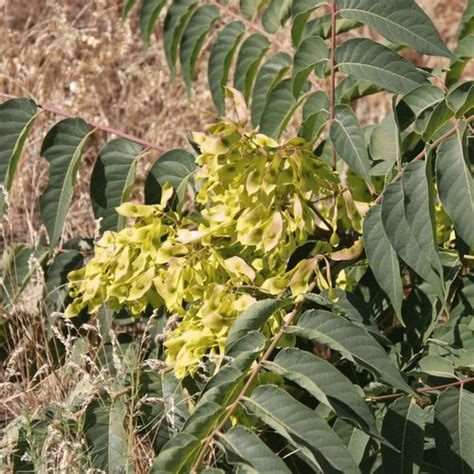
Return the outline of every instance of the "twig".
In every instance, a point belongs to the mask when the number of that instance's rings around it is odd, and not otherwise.
[[[336,0],[332,0],[331,5],[331,39],[330,62],[330,123],[334,122],[335,114],[335,97],[336,67],[335,58],[336,36],[336,23],[337,9]],[[332,143],[331,150],[331,156],[332,166],[335,171],[336,168],[336,154],[335,149]]]
[[[465,379],[450,383],[432,387],[421,388],[415,391],[418,393],[425,393],[440,390],[451,387],[462,385],[469,383],[474,382],[474,377],[470,377]],[[409,395],[404,392],[399,392],[380,396],[366,398],[367,401],[378,401],[387,400]]]
[[[115,135],[144,146],[147,148],[155,150],[161,153],[165,152],[166,148],[160,145],[155,144],[137,137],[129,134],[117,129],[100,124],[88,121],[86,121],[93,129],[97,129],[106,132],[106,133]],[[48,112],[61,116],[74,119],[75,115],[50,105],[42,104],[37,104],[38,107]],[[7,99],[16,99],[20,97],[17,96],[0,92],[0,97]]]
[[[294,320],[299,314],[305,300],[302,297],[296,304],[293,310],[286,316],[285,321],[279,331],[274,337],[264,354],[260,359],[257,364],[254,365],[244,386],[234,401],[227,409],[227,413],[219,424],[211,433],[208,437],[204,439],[198,455],[191,469],[191,473],[196,474],[206,454],[207,450],[215,435],[220,433],[228,420],[236,410],[247,391],[251,386],[258,374],[264,362],[268,360],[281,339],[285,333],[286,328],[291,325]],[[311,292],[316,285],[314,282],[309,288],[307,292]]]
[[[436,140],[428,147],[427,147],[415,157],[412,161],[417,161],[422,159],[426,156],[428,152],[434,149],[446,140],[453,135],[458,132],[459,128],[459,121],[453,128],[444,134]],[[404,174],[404,170],[402,168],[397,174],[390,182],[391,183],[398,181]],[[375,199],[374,203],[376,204],[380,203],[383,198],[383,192]],[[474,116],[472,116],[465,120],[467,124],[474,121]]]

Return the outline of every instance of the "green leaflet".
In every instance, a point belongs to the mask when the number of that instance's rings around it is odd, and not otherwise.
[[[68,300],[67,276],[70,271],[80,268],[84,263],[84,258],[80,250],[70,249],[56,255],[51,263],[48,267],[45,273],[44,304],[45,310],[49,316],[54,311],[64,311],[66,301]]]
[[[188,433],[180,432],[173,436],[167,444],[163,448],[159,455],[155,460],[151,469],[150,474],[174,473],[179,474],[190,471],[191,466],[201,446],[201,441]]]
[[[125,19],[128,15],[132,9],[135,5],[137,0],[125,0],[123,3],[122,14],[122,18]]]
[[[140,30],[141,36],[146,48],[148,48],[151,35],[153,31],[155,24],[162,9],[165,5],[167,0],[143,0],[139,13]],[[126,16],[131,8],[131,6],[125,5],[124,16]]]
[[[239,5],[241,13],[248,19],[252,19],[257,13],[264,0],[239,0]]]
[[[321,64],[328,61],[329,55],[329,50],[322,38],[315,36],[305,39],[300,45],[295,54],[293,62],[292,85],[294,98],[298,98],[304,87],[306,81],[316,65]]]
[[[357,465],[360,465],[368,444],[370,440],[370,436],[349,424],[340,418],[337,418],[333,428],[336,433],[341,439]]]
[[[322,91],[316,91],[308,97],[303,106],[303,121],[300,128],[299,135],[306,139],[309,142],[314,142],[319,136],[322,130],[329,120],[329,99],[326,93]]]
[[[160,202],[162,186],[167,182],[172,185],[177,195],[179,201],[183,200],[190,177],[196,168],[195,158],[193,154],[183,149],[175,149],[164,153],[154,163],[147,176],[145,184],[145,202],[148,204],[155,204]]]
[[[230,328],[226,343],[226,347],[229,348],[240,338],[244,336],[249,332],[260,328],[271,315],[288,304],[288,300],[266,299],[256,302],[237,317]]]
[[[289,18],[291,9],[292,1],[294,0],[270,0],[269,4],[262,16],[262,24],[265,30],[269,33],[275,33],[286,21]]]
[[[331,14],[327,14],[316,18],[312,20],[307,23],[301,37],[308,37],[306,36],[316,35],[321,37],[324,39],[328,39],[331,35]],[[339,16],[336,20],[336,34],[344,33],[362,25],[355,21],[346,19]]]
[[[436,273],[435,269],[439,264],[439,257],[432,258],[435,251],[428,249],[428,252],[420,246],[417,237],[421,237],[419,233],[425,226],[416,224],[413,230],[407,220],[404,191],[401,182],[394,182],[386,188],[382,205],[382,220],[385,231],[393,247],[397,253],[417,274],[431,285],[441,297],[444,293],[444,289],[440,278],[440,274]],[[427,216],[423,216],[425,221]]]
[[[388,161],[392,163],[401,163],[401,142],[399,129],[395,114],[391,111],[373,130],[370,139],[370,151],[373,159],[377,161],[378,160]]]
[[[270,45],[269,40],[264,36],[258,33],[254,33],[244,40],[238,54],[234,76],[234,87],[242,92],[247,102],[251,93],[253,84],[258,68]]]
[[[443,271],[438,251],[435,234],[434,201],[433,196],[431,170],[429,166],[430,163],[429,158],[427,162],[419,161],[410,163],[406,166],[401,180],[404,197],[405,216],[408,224],[412,231],[419,245],[429,260],[434,269],[441,278],[443,277]]]
[[[186,85],[188,97],[191,95],[191,86],[194,79],[197,60],[208,32],[219,17],[219,9],[213,5],[203,5],[195,10],[184,30],[180,45],[179,51],[183,77]]]
[[[437,184],[439,197],[443,205],[453,222],[456,230],[461,237],[471,248],[474,247],[474,188],[471,175],[466,162],[467,156],[467,152],[462,133],[458,131],[457,133],[448,139],[437,148],[436,169]]]
[[[337,415],[366,432],[375,436],[379,436],[375,423],[375,418],[353,383],[347,378],[329,362],[308,352],[295,348],[284,348],[273,361],[265,363],[264,367],[280,375],[302,387],[317,399],[335,411]]]
[[[384,417],[382,427],[382,435],[400,452],[398,452],[386,445],[382,445],[382,455],[384,474],[399,473],[405,474],[418,473],[423,462],[425,422],[425,415],[422,408],[418,406],[415,399],[402,397],[398,399],[390,405],[387,412]]]
[[[364,247],[370,266],[379,286],[383,289],[389,298],[396,313],[400,318],[403,299],[403,290],[399,263],[397,255],[391,244],[382,224],[381,213],[382,209],[379,204],[370,208],[364,219],[363,230],[363,241]]]
[[[342,442],[325,421],[311,409],[306,406],[278,387],[271,385],[261,385],[254,390],[250,398],[245,398],[242,403],[248,412],[258,417],[285,438],[298,449],[298,453],[315,469],[320,469],[324,472],[342,472],[346,474],[360,472]]]
[[[107,400],[94,399],[88,406],[85,413],[84,430],[86,437],[91,449],[91,457],[95,468],[103,470],[107,472],[127,472],[131,466],[131,462],[128,457],[128,440],[124,425],[126,414],[126,405],[122,398],[113,401]]]
[[[115,212],[115,208],[129,200],[133,183],[135,178],[136,160],[142,150],[141,146],[127,140],[118,138],[110,141],[101,149],[91,177],[90,190],[91,200],[95,218],[102,218],[101,225],[101,230],[118,230],[122,229],[126,220]]]
[[[68,208],[72,198],[73,189],[83,148],[88,137],[92,132],[89,126],[80,118],[69,118],[59,122],[49,131],[44,140],[41,150],[41,154],[50,164],[48,184],[40,199],[40,205],[41,215],[49,236],[50,247],[54,247],[60,239]]]
[[[197,0],[174,0],[168,10],[164,21],[163,30],[163,38],[165,54],[172,78],[174,79],[176,74],[176,62],[178,51],[178,47],[180,43],[186,24],[194,10]]]
[[[275,454],[271,450],[259,437],[247,428],[240,426],[236,426],[226,432],[219,435],[218,441],[224,446],[227,460],[230,464],[237,466],[250,466],[258,472],[266,472],[289,473],[291,472],[282,460]]]
[[[474,472],[474,419],[472,415],[474,412],[474,394],[468,391],[462,386],[459,388],[451,388],[441,393],[435,405],[435,433],[436,447],[438,452],[439,458],[448,472],[467,474]]]
[[[444,94],[442,90],[435,86],[430,84],[426,84],[414,89],[402,98],[402,102],[412,111],[416,118],[417,118],[425,111],[435,106],[444,100]]]
[[[459,84],[450,90],[449,94],[446,99],[447,105],[457,118],[461,117],[462,115],[466,115],[474,109],[474,81],[467,81]]]
[[[445,100],[436,105],[432,112],[429,116],[426,126],[423,131],[423,140],[428,143],[435,135],[446,123],[454,114],[448,106]]]
[[[32,100],[20,98],[9,100],[0,105],[0,186],[3,186],[4,190],[0,190],[0,220],[3,216],[4,200],[4,191],[8,192],[11,188],[19,159],[30,128],[35,119],[38,115],[36,105]]]
[[[339,7],[339,13],[342,17],[363,23],[371,27],[390,41],[396,44],[409,46],[424,54],[453,58],[452,54],[443,42],[437,30],[425,12],[413,0],[385,0],[377,3],[372,0],[336,0]]]
[[[212,97],[217,110],[220,115],[224,115],[225,111],[225,102],[224,87],[227,82],[229,71],[234,54],[245,30],[245,25],[239,21],[235,21],[228,24],[222,29],[214,42],[211,52],[208,67],[208,79]]]
[[[285,79],[275,86],[271,92],[265,105],[260,121],[260,129],[263,134],[277,139],[282,133],[303,99],[298,100],[294,97],[292,89],[292,83],[291,79]]]
[[[320,6],[326,4],[326,1],[316,0],[293,0],[292,11],[293,21],[291,31],[292,40],[295,47],[299,47],[308,20],[312,12],[316,10]]]
[[[335,118],[330,130],[330,138],[338,155],[348,164],[355,173],[364,179],[369,183],[369,177],[370,161],[363,131],[356,116],[350,107],[345,105],[339,105],[335,107]]]
[[[368,81],[358,80],[352,77],[348,76],[337,84],[335,93],[336,97],[336,101],[346,104],[349,104],[356,99],[377,93],[382,91],[382,88]]]
[[[385,382],[404,391],[411,392],[411,388],[406,383],[397,368],[383,349],[365,329],[349,321],[343,317],[323,310],[309,310],[304,313],[296,326],[287,327],[287,332],[312,340],[316,340],[340,352],[348,359],[355,362],[370,371]]]
[[[385,88],[387,91],[399,94],[404,94],[409,92],[420,85],[427,83],[425,76],[414,66],[407,60],[391,49],[366,38],[356,38],[345,41],[335,50],[335,57],[339,71],[352,76],[360,80],[365,80]]]
[[[281,79],[288,69],[291,63],[291,59],[288,54],[280,52],[270,57],[263,65],[258,73],[252,95],[251,114],[251,118],[253,126],[259,125],[261,121],[261,117],[269,96],[272,90]]]

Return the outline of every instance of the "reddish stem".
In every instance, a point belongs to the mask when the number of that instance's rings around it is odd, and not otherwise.
[[[114,128],[88,121],[86,121],[92,128],[104,131],[104,132],[115,135],[144,146],[151,149],[155,150],[161,153],[165,152],[166,148],[160,145],[155,144],[147,141]],[[66,111],[57,108],[53,106],[42,104],[37,104],[38,107],[44,110],[57,115],[69,118],[73,118],[76,116]],[[7,99],[15,99],[20,97],[13,95],[0,92],[0,97]]]
[[[425,393],[444,389],[469,383],[474,382],[474,377],[470,377],[465,379],[454,382],[433,387],[429,387],[418,389],[416,393]],[[367,400],[372,401],[380,401],[392,399],[401,397],[407,395],[405,392],[396,392],[398,393],[389,394],[375,397],[371,397]]]
[[[331,7],[331,40],[330,63],[330,123],[332,124],[334,120],[335,116],[335,97],[336,75],[335,51],[336,45],[336,23],[337,9],[336,0],[332,0]],[[332,166],[335,171],[336,168],[336,154],[333,144],[331,150],[331,154]]]

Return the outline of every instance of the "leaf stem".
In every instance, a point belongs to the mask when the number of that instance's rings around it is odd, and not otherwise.
[[[422,388],[415,391],[420,394],[424,393],[440,390],[465,384],[474,382],[474,377],[471,377],[454,382],[437,386]],[[380,401],[398,398],[409,395],[409,394],[402,392],[396,392],[396,393],[379,396],[373,397],[367,397],[366,400],[369,401]]]
[[[109,134],[112,134],[138,144],[142,145],[147,148],[155,150],[161,153],[165,152],[166,148],[129,134],[114,128],[92,122],[85,120],[93,129],[97,129],[105,132]],[[50,105],[44,104],[37,104],[37,106],[43,110],[63,117],[70,118],[76,117],[75,115]],[[16,99],[20,97],[18,96],[0,92],[0,98],[9,99]]]
[[[336,75],[335,50],[336,46],[336,23],[337,9],[336,0],[331,0],[331,39],[330,62],[330,123],[332,123],[335,117],[335,97]],[[331,144],[331,156],[332,166],[335,171],[336,168],[336,153],[333,144]]]
[[[305,301],[303,297],[297,300],[294,308],[285,318],[285,322],[277,333],[261,358],[256,365],[254,365],[245,384],[231,405],[228,406],[226,415],[215,429],[204,440],[197,457],[191,469],[191,474],[196,474],[215,435],[220,433],[229,419],[238,407],[241,401],[257,376],[264,362],[268,360],[281,339],[285,333],[285,329],[292,324],[294,320],[299,314]],[[316,281],[310,285],[307,291],[311,292],[316,285]]]

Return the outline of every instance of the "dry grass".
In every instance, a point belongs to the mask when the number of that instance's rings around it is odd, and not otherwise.
[[[126,23],[119,20],[121,2],[116,0],[0,0],[0,91],[34,98],[37,102],[56,106],[89,120],[118,128],[168,148],[183,146],[188,131],[201,129],[208,118],[204,112],[213,110],[207,85],[205,62],[200,64],[192,102],[187,100],[182,80],[172,83],[166,66],[161,41],[154,40],[145,54],[138,35],[135,17]],[[0,396],[4,401],[0,411],[0,422],[19,416],[27,409],[34,410],[54,400],[64,401],[76,379],[89,377],[91,370],[88,360],[73,364],[62,374],[67,374],[58,384],[46,352],[37,351],[45,342],[43,323],[37,310],[41,297],[41,276],[13,315],[0,315],[14,322],[15,328],[10,357],[4,366],[0,365]],[[3,243],[24,242],[34,246],[46,235],[39,216],[38,200],[47,179],[47,166],[38,153],[46,131],[57,118],[45,113],[32,131],[19,166],[16,183],[11,193],[9,213],[4,225]],[[89,200],[88,182],[97,151],[107,138],[99,133],[86,153],[79,173],[75,196],[69,213],[64,235],[65,240],[75,237],[93,237],[96,229]],[[435,23],[449,47],[454,48],[458,23],[466,0],[419,0]],[[387,108],[388,102],[376,97],[358,103],[358,112],[366,122],[377,122]],[[36,358],[36,367],[41,367],[45,376],[34,379],[23,370]],[[417,56],[412,54],[411,58],[422,65],[441,66],[447,64],[441,60]],[[151,153],[142,160],[141,176],[157,155]],[[89,390],[94,391],[101,379],[96,373]],[[73,457],[74,448],[65,451]],[[467,74],[473,76],[472,68]]]

